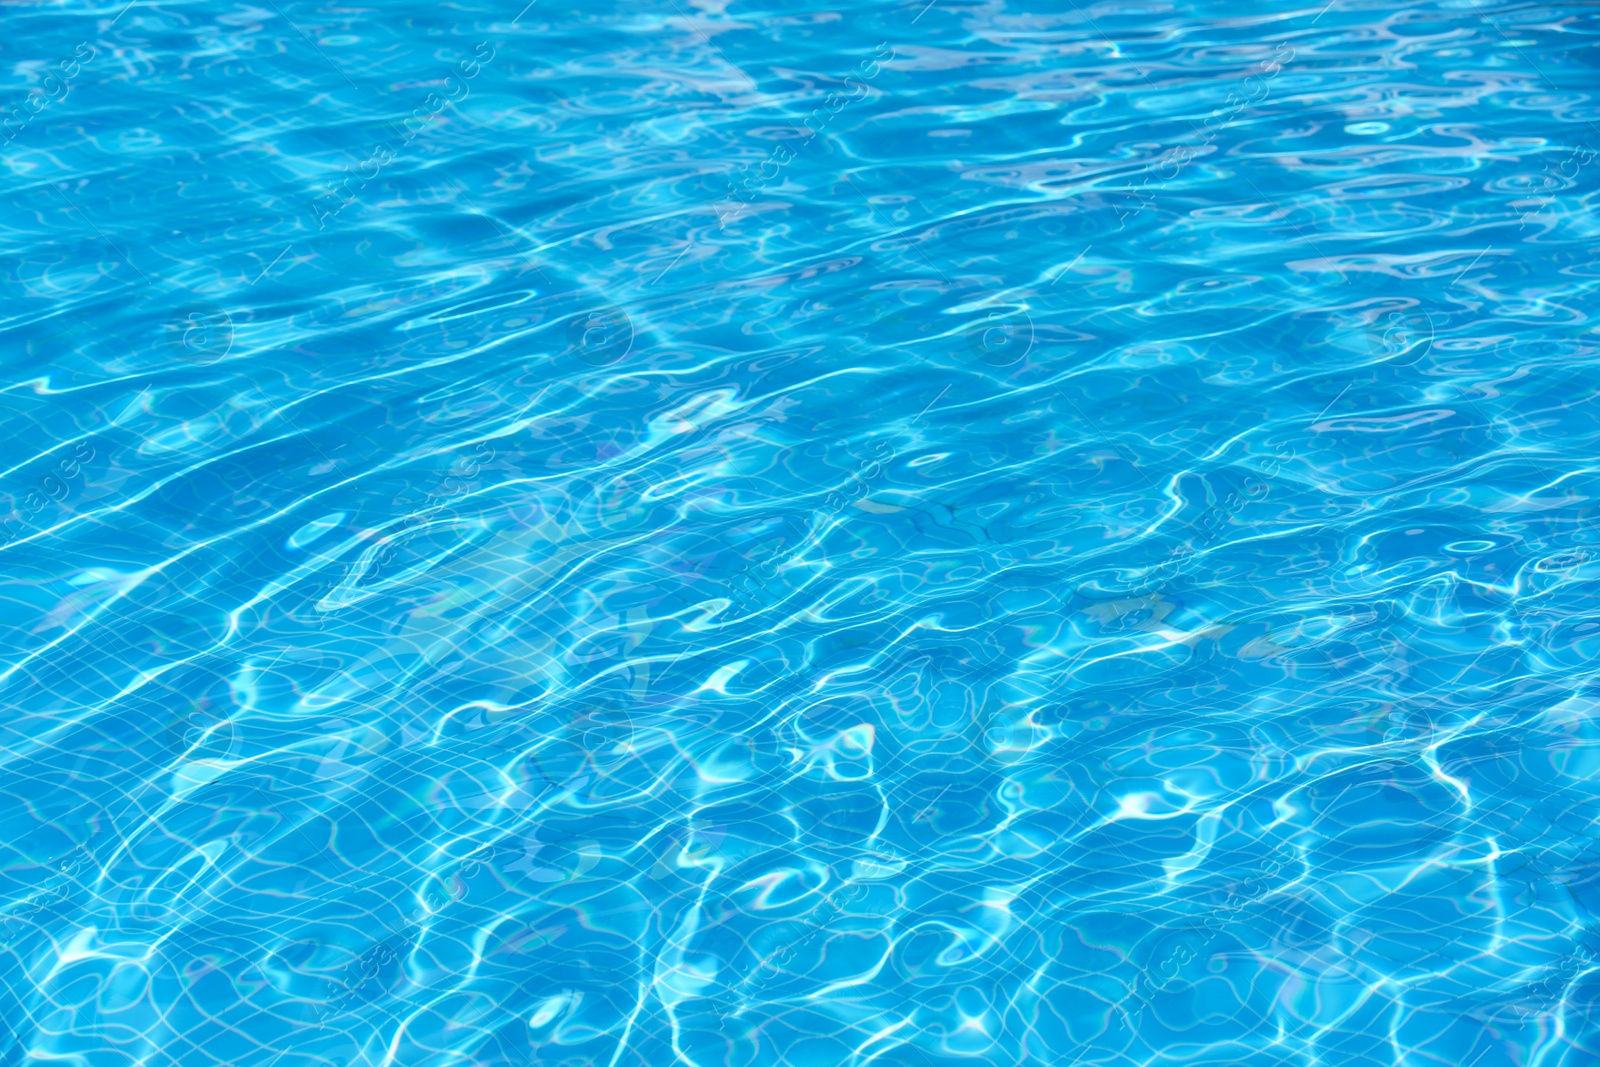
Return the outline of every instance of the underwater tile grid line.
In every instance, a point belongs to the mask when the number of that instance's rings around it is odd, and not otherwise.
[[[0,804],[0,1064],[90,1067],[928,1067],[968,1063],[1062,1067],[1564,1067],[1600,1063],[1600,644],[1596,290],[1600,3],[892,0],[831,7],[806,0],[465,0],[451,5],[32,0],[0,6],[0,431]]]

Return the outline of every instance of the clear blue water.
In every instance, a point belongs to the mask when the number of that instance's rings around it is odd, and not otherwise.
[[[756,5],[723,1],[349,4],[10,4],[0,11],[1,467],[0,1063],[294,1067],[1126,1065],[1573,1065],[1600,1062],[1600,720],[1595,299],[1600,7],[1593,4],[957,2]]]

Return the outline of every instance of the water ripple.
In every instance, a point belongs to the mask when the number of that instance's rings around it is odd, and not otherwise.
[[[1594,12],[1582,4],[1322,4],[1260,12],[1168,3],[758,8],[706,0],[662,7],[542,2],[436,9],[11,6],[0,100],[0,409],[0,524],[5,862],[0,864],[0,1060],[207,1064],[946,1064],[1587,1063],[1595,1057],[1600,710],[1584,686],[1600,644],[1593,371]]]

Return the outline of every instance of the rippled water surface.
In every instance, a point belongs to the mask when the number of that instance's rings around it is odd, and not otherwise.
[[[0,8],[0,700],[0,1063],[262,1067],[848,1067],[958,1064],[1548,1066],[1600,1063],[1600,653],[1595,198],[1600,165],[1596,3],[1206,3],[968,0],[758,6],[738,0],[71,3]]]

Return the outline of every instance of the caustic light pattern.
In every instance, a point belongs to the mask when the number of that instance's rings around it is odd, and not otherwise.
[[[1585,2],[1268,3],[660,0],[357,4],[10,3],[0,20],[0,1063],[113,1067],[929,1067],[933,1065],[1568,1067],[1600,1061],[1600,697],[1590,683],[1600,646],[1595,217],[1600,8]]]

